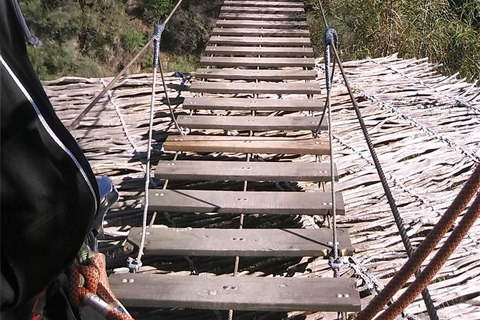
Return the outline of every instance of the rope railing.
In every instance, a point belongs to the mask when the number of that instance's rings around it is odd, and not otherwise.
[[[145,186],[144,188],[145,198],[142,223],[142,234],[137,259],[129,258],[128,262],[130,272],[137,272],[142,265],[141,260],[145,246],[148,213],[149,201],[149,196],[148,192],[150,184],[151,149],[153,134],[154,108],[156,90],[157,68],[159,68],[163,86],[164,92],[171,116],[177,130],[182,134],[183,134],[176,120],[170,101],[165,81],[162,63],[160,57],[160,51],[161,37],[167,23],[179,7],[183,0],[179,0],[169,15],[162,24],[155,26],[155,30],[151,40],[154,44],[153,73],[152,89],[150,109],[149,128],[148,133],[147,152],[147,156],[145,172]],[[113,80],[109,85],[110,86],[112,84]],[[149,44],[147,42],[146,48]]]

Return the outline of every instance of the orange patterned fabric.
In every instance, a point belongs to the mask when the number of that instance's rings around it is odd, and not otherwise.
[[[117,300],[109,286],[106,273],[105,260],[105,256],[102,254],[94,251],[88,261],[88,265],[72,265],[70,269],[71,301],[75,306],[80,307],[85,305],[84,298],[89,294],[97,295],[105,302],[110,305],[108,313],[106,317],[107,320],[133,320],[130,316],[117,310],[112,306]]]

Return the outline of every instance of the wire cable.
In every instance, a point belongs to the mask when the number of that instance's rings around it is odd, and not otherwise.
[[[343,78],[346,87],[350,97],[358,120],[374,163],[387,199],[400,235],[408,256],[410,257],[413,253],[413,249],[409,238],[404,226],[403,221],[397,207],[389,186],[381,165],[368,133],[367,127],[364,122],[357,102],[354,96],[341,61],[336,46],[330,46],[333,52]],[[429,316],[431,320],[439,320],[434,304],[428,291],[426,288],[422,292],[422,296],[426,306]],[[319,4],[326,28],[329,29],[324,9],[321,0],[319,0]],[[419,274],[418,269],[415,274]]]

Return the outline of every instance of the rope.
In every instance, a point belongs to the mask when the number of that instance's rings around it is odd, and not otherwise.
[[[109,91],[119,79],[148,48],[154,42],[154,38],[152,37],[137,54],[108,85],[108,86],[97,95],[94,99],[72,122],[68,127],[69,130],[72,130],[76,128],[80,122],[99,100],[103,97],[105,93]],[[179,0],[174,8],[170,13],[163,23],[165,26],[181,4],[183,0]]]
[[[338,254],[338,244],[337,227],[336,206],[335,183],[334,164],[333,141],[333,123],[331,101],[331,93],[332,83],[330,75],[330,70],[331,58],[330,47],[336,45],[335,36],[336,32],[334,29],[328,28],[325,33],[325,42],[324,46],[325,60],[325,75],[327,95],[326,107],[324,109],[324,113],[328,108],[328,125],[330,149],[330,154],[331,188],[332,213],[333,255],[333,259],[329,259],[329,264],[334,273],[334,277],[336,278],[340,276],[340,265],[341,265]],[[322,120],[323,122],[323,115]]]
[[[374,163],[387,199],[400,235],[408,256],[412,255],[413,251],[412,247],[399,212],[389,186],[373,145],[369,136],[367,128],[364,122],[357,102],[352,91],[337,50],[335,46],[330,46],[333,52],[343,78],[346,88],[348,92],[358,120]],[[426,289],[421,293],[431,320],[438,319],[438,317],[433,302],[427,289]],[[319,0],[319,3],[327,32],[329,28],[321,0]],[[419,272],[415,272],[416,276]]]
[[[423,271],[399,298],[383,313],[376,319],[381,320],[392,320],[413,301],[418,294],[428,285],[435,275],[446,262],[453,253],[479,216],[480,216],[480,194],[477,194],[477,197],[444,244]]]
[[[404,265],[390,281],[387,285],[367,306],[364,310],[359,313],[356,320],[365,320],[372,319],[387,303],[393,296],[397,292],[401,289],[408,280],[414,271],[419,269],[422,263],[435,248],[435,247],[450,228],[460,214],[466,207],[470,200],[475,194],[480,187],[480,165],[478,165],[455,199],[442,217],[415,251]]]
[[[17,0],[16,0],[11,1],[11,2],[16,15],[17,19],[20,24],[22,28],[27,42],[35,48],[42,46],[42,41],[37,37],[32,35],[30,30],[25,20],[25,18],[22,12],[19,4]]]
[[[86,265],[72,265],[70,268],[70,297],[73,304],[78,307],[88,305],[101,314],[108,320],[129,320],[133,319],[122,305],[116,298],[109,286],[106,271],[105,256],[97,252],[91,252]]]
[[[114,103],[113,98],[113,97],[110,91],[107,93],[109,100],[110,104],[114,107],[117,114],[120,120],[122,128],[124,132],[127,139],[133,148],[134,150],[134,154],[138,157],[139,153],[138,148],[130,134],[127,126],[123,116],[119,107]],[[152,179],[151,177],[150,182],[155,189],[157,186],[153,178]],[[105,87],[107,86],[106,85],[103,78],[100,78],[100,80],[104,86]],[[145,170],[145,166],[140,161],[140,164],[143,170]]]
[[[145,200],[142,223],[142,233],[141,240],[137,257],[134,261],[131,257],[128,261],[130,272],[137,272],[142,265],[141,259],[143,255],[143,251],[145,246],[149,200],[149,193],[148,193],[150,181],[151,150],[153,131],[154,109],[156,89],[157,67],[159,67],[164,91],[169,109],[172,119],[180,133],[183,134],[179,127],[174,115],[168,95],[160,55],[160,50],[161,36],[165,28],[166,24],[183,0],[179,0],[167,19],[160,25],[155,25],[155,29],[152,38],[154,45],[153,72],[152,89],[149,126],[147,150],[147,159],[145,173]]]

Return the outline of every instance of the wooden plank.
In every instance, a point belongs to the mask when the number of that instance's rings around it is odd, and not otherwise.
[[[306,21],[306,15],[302,13],[300,14],[262,14],[240,13],[229,13],[221,12],[219,16],[220,19],[250,20],[273,21],[283,21],[302,20]]]
[[[244,116],[225,116],[197,115],[190,116],[188,115],[179,115],[177,121],[180,126],[185,128],[198,129],[244,130],[260,131],[279,130],[315,130],[318,126],[320,119],[319,117],[311,117],[299,116],[295,117],[291,116],[287,117]],[[325,121],[320,127],[321,130],[327,130],[328,127]]]
[[[327,257],[333,251],[332,229],[325,228],[317,229],[244,229],[164,228],[153,226],[148,228],[145,244],[144,254],[159,256],[171,255],[192,256],[233,256],[252,257],[295,256],[299,257],[312,256]],[[337,228],[337,241],[339,245],[339,253],[344,256],[354,254],[347,228]],[[142,227],[131,228],[128,238],[133,243],[140,245],[142,234]]]
[[[288,0],[264,0],[263,0],[261,1],[265,1],[269,3],[273,3],[273,4],[277,2],[284,2]],[[289,0],[287,1],[290,3],[304,3],[304,0]],[[250,2],[255,2],[259,0],[243,0],[241,1],[245,3],[245,5],[249,5]]]
[[[277,154],[301,154],[324,155],[329,154],[329,147],[328,139],[324,138],[304,138],[298,139],[275,137],[253,137],[231,136],[200,136],[188,135],[184,136],[170,135],[164,143],[164,149],[167,151],[183,151],[208,152],[254,153]]]
[[[304,7],[257,7],[245,6],[241,7],[233,6],[221,6],[221,12],[236,13],[258,13],[275,14],[279,13],[283,14],[300,13],[304,13]]]
[[[155,172],[155,177],[159,179],[180,180],[226,180],[249,181],[331,181],[330,167],[330,163],[307,163],[285,162],[263,162],[255,161],[246,163],[242,161],[160,161],[157,165]],[[338,174],[336,168],[334,178],[338,181]]]
[[[270,47],[228,46],[207,46],[205,50],[205,54],[210,55],[224,55],[233,56],[237,55],[270,56],[288,56],[313,57],[314,55],[313,49],[310,47]]]
[[[216,27],[228,27],[261,28],[278,28],[287,29],[294,28],[299,29],[308,27],[307,21],[269,21],[247,20],[231,20],[219,19],[216,23]]]
[[[313,58],[301,57],[303,58],[288,58],[256,57],[210,57],[202,56],[200,63],[204,65],[216,66],[225,67],[252,67],[256,66],[267,67],[308,67],[313,68],[315,65],[315,59]]]
[[[237,94],[242,93],[265,94],[321,94],[320,85],[317,83],[246,83],[234,83],[212,82],[193,82],[190,87],[190,92],[205,93],[214,93]]]
[[[248,28],[214,28],[212,35],[229,36],[241,36],[246,35],[250,36],[283,37],[309,37],[310,35],[308,30],[290,29],[270,29]]]
[[[149,190],[149,200],[150,198],[149,210],[154,211],[182,212],[189,213],[198,212],[202,213],[259,214],[278,214],[289,215],[293,214],[308,215],[327,215],[331,210],[331,194],[326,192],[275,192],[263,191],[259,192],[249,191],[245,192],[241,191],[179,190]],[[345,215],[343,199],[341,193],[336,193],[337,215]]]
[[[269,46],[310,46],[310,38],[306,37],[247,37],[249,36],[240,37],[214,36],[212,36],[209,40],[208,44],[210,45],[214,44],[223,45],[247,45],[256,46],[260,45]]]
[[[220,110],[245,110],[268,111],[322,111],[324,106],[324,101],[319,99],[258,99],[236,98],[221,98],[199,97],[186,97],[183,104],[183,109],[197,109]]]
[[[263,80],[315,80],[317,74],[317,70],[263,70],[241,69],[211,69],[201,68],[196,70],[195,75],[196,79],[218,79],[241,80],[256,80],[254,79]]]
[[[303,8],[304,4],[301,2],[279,1],[251,1],[247,2],[243,1],[237,1],[231,0],[233,1],[224,1],[223,5],[228,6],[244,6],[263,7],[267,6],[268,7],[299,7]]]
[[[117,298],[127,307],[166,307],[170,308],[183,307],[197,309],[230,310],[292,311],[303,310],[309,311],[358,312],[361,308],[359,294],[356,290],[354,281],[349,278],[300,278],[278,277],[219,277],[166,275],[139,273],[130,273],[128,274],[114,274],[109,277],[110,286]]]

